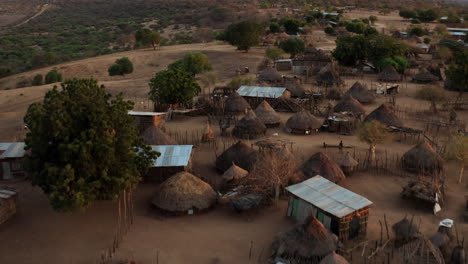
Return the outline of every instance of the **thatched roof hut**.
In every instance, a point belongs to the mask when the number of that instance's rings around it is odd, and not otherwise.
[[[344,95],[345,96],[350,95],[363,104],[369,104],[373,102],[374,102],[375,98],[376,98],[374,93],[368,90],[367,86],[362,84],[359,82],[355,82],[352,86]]]
[[[383,104],[373,111],[365,118],[364,122],[368,122],[374,120],[375,120],[385,125],[390,126],[398,127],[402,127],[403,125],[402,121],[399,119],[395,113],[393,106],[392,106],[388,104]]]
[[[235,92],[234,92],[229,95],[225,102],[225,109],[224,109],[226,113],[233,113],[238,114],[245,113],[246,109],[250,109],[250,105],[239,93]]]
[[[282,81],[283,79],[281,74],[273,68],[268,68],[260,72],[257,79],[261,82],[273,83],[277,83]]]
[[[168,179],[158,186],[156,194],[152,200],[153,205],[163,210],[175,213],[178,212],[186,212],[190,210],[202,210],[207,209],[216,203],[217,199],[217,195],[210,185],[197,177],[187,172],[179,172]]]
[[[267,130],[266,126],[264,124],[256,115],[252,110],[248,110],[247,114],[240,120],[236,124],[232,131],[232,135],[239,138],[244,139],[255,139],[259,137],[264,136]]]
[[[389,65],[385,67],[385,69],[381,72],[380,72],[378,76],[378,80],[386,82],[394,82],[401,81],[402,77],[401,76],[396,70],[393,66]]]
[[[443,168],[444,161],[426,141],[419,144],[408,151],[404,154],[401,160],[402,165],[405,170],[415,173],[432,174],[436,172],[440,172]]]
[[[438,81],[439,79],[438,77],[429,72],[426,69],[422,68],[424,69],[420,69],[420,71],[416,74],[414,75],[413,80],[414,82],[423,83],[430,83]]]
[[[343,256],[339,255],[334,252],[333,252],[321,260],[319,264],[349,264],[349,263]]]
[[[246,170],[245,170],[233,163],[231,167],[226,171],[224,173],[222,176],[223,179],[227,181],[236,180],[237,180],[241,179],[245,177],[250,173]]]
[[[302,171],[304,175],[304,179],[306,179],[319,175],[325,178],[334,183],[338,183],[346,178],[345,175],[339,166],[324,153],[318,152],[310,157],[302,166]]]
[[[356,116],[363,115],[366,113],[365,109],[362,104],[351,95],[347,95],[335,105],[333,111],[338,113],[343,112],[350,112],[356,115]]]
[[[287,81],[284,83],[284,87],[290,92],[291,96],[292,97],[296,97],[300,98],[304,97],[306,92],[302,85],[300,83],[292,81]]]
[[[353,174],[356,168],[359,163],[353,158],[349,152],[348,151],[338,163],[340,166],[343,172],[348,176]]]
[[[414,224],[413,219],[409,220],[406,216],[403,219],[393,225],[392,228],[395,235],[395,239],[398,245],[399,244],[404,244],[418,237],[419,235],[419,230],[415,222]]]
[[[239,140],[238,142],[227,149],[219,156],[217,157],[216,162],[216,168],[221,171],[225,171],[229,169],[232,165],[233,162],[238,166],[248,171],[250,170],[257,160],[259,155],[257,151],[256,151],[250,146]]]
[[[300,111],[292,116],[288,119],[285,125],[287,132],[295,134],[310,134],[311,130],[317,129],[321,127],[322,123],[311,114],[307,111]]]
[[[426,263],[441,264],[445,264],[444,259],[439,249],[433,245],[429,239],[424,236],[420,235],[418,238],[410,242],[405,245],[405,249],[403,252],[402,258],[400,263]]]
[[[324,67],[318,72],[316,80],[317,84],[317,85],[329,87],[338,87],[344,84],[344,82],[341,78],[338,72],[329,64]]]
[[[280,117],[267,101],[263,101],[263,102],[259,104],[255,111],[256,116],[264,123],[266,127],[276,127],[280,125],[281,118]]]
[[[144,139],[145,144],[150,145],[177,145],[177,142],[168,135],[160,128],[156,126],[152,125],[145,130],[142,135],[143,141]]]
[[[314,217],[311,217],[306,220],[304,224],[296,226],[296,227],[288,231],[278,235],[272,245],[273,255],[285,259],[289,259],[300,260],[306,263],[313,261],[317,262],[329,254],[333,253],[337,248],[337,238],[326,229],[321,222]]]

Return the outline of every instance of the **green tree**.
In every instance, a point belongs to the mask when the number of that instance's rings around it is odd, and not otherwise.
[[[255,79],[252,77],[241,77],[239,76],[232,79],[231,80],[227,85],[228,88],[233,89],[238,89],[240,86],[245,85],[252,85],[255,83]]]
[[[368,59],[369,53],[370,45],[367,38],[361,35],[355,36],[349,36],[339,37],[336,41],[336,47],[332,54],[335,59],[341,64],[347,66],[352,66],[356,64],[358,60]]]
[[[264,34],[264,30],[262,25],[252,22],[245,21],[235,24],[229,25],[223,35],[223,39],[230,43],[231,45],[235,46],[240,50],[244,50],[247,52],[253,46],[258,44],[262,35]]]
[[[421,9],[417,11],[417,17],[420,21],[425,22],[429,22],[433,21],[438,18],[438,11],[434,9]]]
[[[133,65],[131,61],[126,57],[122,57],[122,58],[116,60],[115,63],[108,68],[108,72],[110,76],[119,75],[123,75],[128,74],[133,72]]]
[[[412,10],[406,9],[402,9],[401,11],[400,9],[399,16],[400,16],[407,19],[414,18],[416,17],[416,12]]]
[[[370,21],[373,26],[377,20],[378,22],[378,20],[377,16],[375,16],[371,15],[370,17],[369,15],[369,21]]]
[[[179,68],[172,69],[158,72],[149,82],[150,90],[149,95],[151,100],[165,104],[171,104],[188,103],[198,94],[201,89],[195,80],[192,73],[187,72]]]
[[[458,53],[455,57],[455,63],[449,66],[446,72],[446,76],[450,83],[450,89],[459,91],[461,96],[461,93],[468,91],[468,78],[465,76],[468,76],[468,51]]]
[[[276,22],[272,22],[271,24],[270,22],[269,29],[271,33],[276,33],[280,32],[280,25]]]
[[[303,26],[302,22],[296,19],[292,18],[287,18],[283,20],[283,25],[287,33],[291,34],[295,34],[299,32],[299,27]]]
[[[200,52],[191,52],[187,54],[181,59],[176,61],[168,66],[169,69],[173,69],[178,68],[195,75],[199,73],[208,71],[212,70],[212,66],[209,60],[208,56]]]
[[[419,36],[420,37],[424,35],[424,30],[420,27],[416,26],[412,26],[407,29],[407,32],[411,35]]]
[[[43,84],[43,76],[41,74],[37,74],[33,79],[32,84],[34,86],[39,86]]]
[[[431,104],[431,110],[435,113],[437,113],[437,103],[443,102],[446,98],[444,91],[440,88],[436,86],[426,86],[428,87],[423,87],[419,88],[416,92],[415,97],[419,99],[429,101]]]
[[[335,33],[335,29],[333,27],[327,26],[329,27],[325,27],[324,32],[329,35],[334,35]]]
[[[11,68],[7,67],[0,67],[0,78],[7,76],[12,73],[12,72]]]
[[[305,41],[299,38],[290,38],[290,39],[283,41],[280,44],[281,49],[288,53],[289,53],[294,57],[296,54],[304,52],[305,48]]]
[[[359,126],[357,130],[357,134],[360,140],[361,141],[367,143],[369,146],[370,160],[375,162],[375,153],[377,144],[381,144],[392,138],[391,137],[391,134],[384,125],[377,121],[373,120],[372,121],[363,123]]]
[[[395,56],[397,57],[385,58],[384,58],[378,61],[376,65],[380,70],[382,70],[386,68],[389,65],[393,66],[399,73],[404,73],[404,72],[409,66],[409,64],[406,58],[402,56]]]
[[[418,18],[415,18],[411,19],[411,24],[421,24],[421,22]]]
[[[137,42],[144,46],[148,46],[151,45],[155,51],[157,45],[159,45],[161,41],[161,37],[159,33],[147,28],[143,28],[138,30],[135,34],[135,38]]]
[[[462,133],[460,133],[452,137],[448,145],[448,154],[449,158],[451,158],[455,159],[460,163],[460,167],[458,181],[460,184],[463,180],[464,169],[468,164],[468,136],[467,136]]]
[[[24,120],[29,130],[25,141],[30,154],[25,157],[25,167],[32,177],[32,184],[40,187],[48,197],[53,208],[58,211],[69,211],[80,208],[84,208],[96,200],[116,200],[124,190],[128,190],[136,185],[147,171],[157,154],[148,147],[144,145],[138,134],[137,129],[132,125],[133,119],[127,112],[133,108],[133,102],[125,101],[121,95],[113,97],[105,92],[104,86],[99,86],[96,80],[88,79],[73,79],[62,84],[62,90],[55,87],[46,94],[43,103],[34,103],[29,107]]]
[[[267,58],[274,61],[280,58],[284,53],[285,52],[281,49],[277,47],[270,47],[266,49],[265,54]]]
[[[431,43],[431,39],[427,37],[426,36],[423,40],[424,43],[426,44],[430,44]]]
[[[49,84],[59,82],[63,81],[62,80],[62,75],[55,69],[53,69],[47,73],[45,77],[45,84]]]

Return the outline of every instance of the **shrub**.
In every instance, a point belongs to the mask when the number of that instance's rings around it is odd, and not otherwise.
[[[43,84],[43,76],[41,74],[37,74],[33,79],[32,84],[34,86],[39,86]]]
[[[51,69],[53,70],[49,71],[45,77],[45,84],[49,84],[59,82],[63,81],[62,76],[56,69]]]
[[[272,33],[276,33],[280,32],[280,25],[278,23],[274,22],[272,22],[269,27],[270,32]]]
[[[281,49],[277,47],[269,47],[265,52],[266,57],[274,61],[280,58],[281,55],[284,54],[284,51]]]
[[[411,23],[414,24],[420,24],[421,22],[419,19],[415,18],[411,20]]]
[[[334,35],[335,33],[335,29],[332,27],[326,27],[324,30],[325,33],[330,35]]]
[[[113,64],[108,68],[108,72],[110,76],[121,75],[121,69],[119,65],[117,64]]]
[[[133,72],[133,65],[131,61],[126,57],[122,57],[124,58],[117,59],[113,65],[112,65],[108,68],[108,72],[110,76],[121,75],[128,74]]]

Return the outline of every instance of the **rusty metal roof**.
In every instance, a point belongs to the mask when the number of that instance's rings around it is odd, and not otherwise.
[[[188,165],[190,160],[191,155],[193,146],[191,145],[154,145],[151,146],[152,150],[159,152],[161,154],[156,160],[153,165],[153,167],[183,167]]]
[[[361,196],[326,179],[319,175],[298,184],[293,185],[286,188],[289,192],[326,212],[327,212],[339,218],[346,216],[358,210],[366,207],[372,205],[372,202],[366,198]]]
[[[0,143],[0,151],[3,151],[1,155],[0,154],[0,159],[13,158],[20,158],[24,156],[25,152],[25,143],[23,142],[15,142],[13,143]]]
[[[242,86],[236,91],[242,96],[251,97],[272,98],[277,98],[282,96],[286,89],[287,88],[277,87],[271,87],[249,86]]]

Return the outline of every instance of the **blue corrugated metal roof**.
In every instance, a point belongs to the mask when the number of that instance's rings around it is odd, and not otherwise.
[[[23,142],[16,142],[14,143],[0,143],[0,150],[1,150],[5,151],[0,155],[0,159],[11,158],[20,158],[24,156],[25,152],[25,143]]]
[[[343,217],[365,207],[369,206],[373,203],[367,199],[328,180],[319,175],[316,176],[301,183],[290,186],[286,188],[289,192],[323,210],[339,218]]]
[[[191,156],[192,150],[193,145],[156,145],[151,146],[152,150],[159,152],[161,154],[156,160],[153,165],[153,167],[183,167],[188,165]]]
[[[456,36],[464,36],[467,34],[463,32],[449,32],[451,35]]]
[[[455,31],[462,32],[468,32],[468,28],[447,28],[448,31],[452,31],[457,32]]]
[[[168,114],[165,112],[144,112],[132,111],[128,111],[128,114],[134,116],[156,116]]]
[[[252,97],[272,98],[276,98],[281,97],[286,89],[287,88],[275,87],[268,87],[248,86],[241,86],[237,91],[241,96]]]

